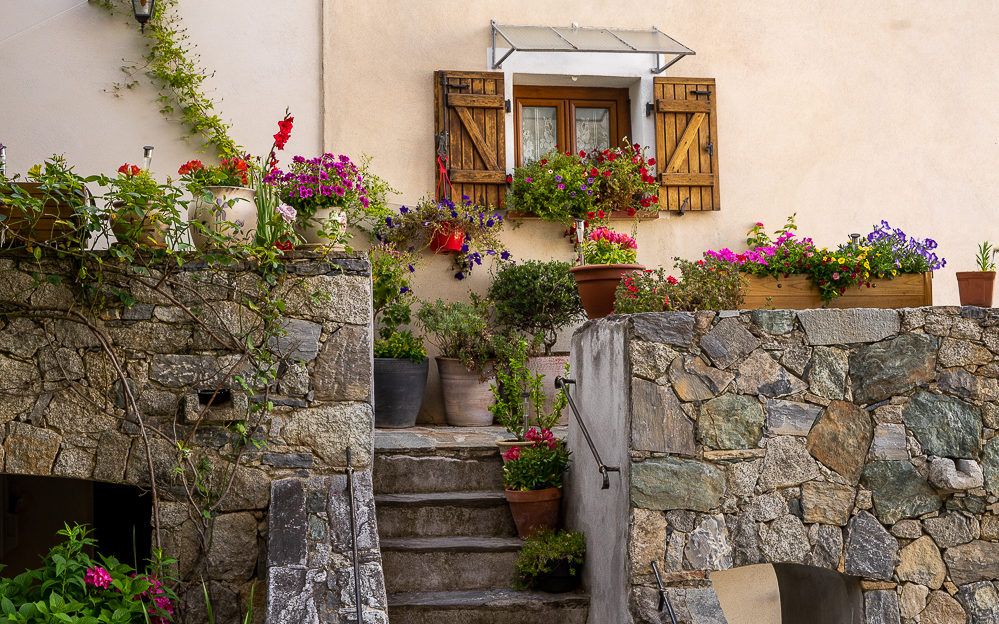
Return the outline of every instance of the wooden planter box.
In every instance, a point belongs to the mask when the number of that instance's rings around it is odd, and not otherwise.
[[[607,219],[611,221],[624,220],[632,220],[647,221],[660,219],[660,211],[639,211],[634,216],[629,216],[626,210],[617,210],[611,212]],[[542,218],[532,213],[526,213],[516,210],[508,210],[507,215],[508,219],[521,221],[542,220]]]
[[[928,306],[932,305],[932,272],[920,274],[902,274],[892,280],[872,280],[870,288],[862,285],[848,290],[842,295],[831,301],[826,307],[833,308],[900,308]],[[806,309],[824,307],[818,291],[812,286],[810,278],[802,274],[794,274],[784,278],[763,277],[744,275],[745,298],[742,309]]]
[[[41,214],[27,214],[4,203],[2,194],[0,197],[0,213],[5,216],[2,226],[8,228],[15,234],[28,237],[37,242],[46,242],[70,235],[79,227],[78,220],[75,214],[76,206],[59,201],[41,188],[41,184],[26,182],[12,182],[11,185],[19,187],[20,191],[43,202]],[[84,187],[82,196],[75,198],[82,204],[93,203],[89,191]]]

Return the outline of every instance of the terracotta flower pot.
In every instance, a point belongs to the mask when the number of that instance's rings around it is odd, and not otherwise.
[[[506,489],[505,494],[520,538],[526,538],[540,528],[549,528],[553,530],[558,527],[559,521],[562,492],[561,488],[546,488],[548,489],[523,491]]]
[[[206,229],[230,236],[238,243],[249,244],[253,242],[257,225],[257,211],[255,201],[255,190],[246,187],[206,186],[205,190],[212,194],[215,203],[196,197],[189,210],[189,220],[193,223],[199,221]],[[201,230],[191,227],[191,238],[197,248],[204,249],[207,245],[207,239]]]
[[[465,234],[464,230],[445,225],[439,225],[435,230],[430,241],[430,249],[436,254],[449,254],[456,253],[460,251],[464,243]]]
[[[957,272],[956,276],[958,281],[960,304],[964,306],[992,307],[995,277],[996,271],[973,271],[971,272]]]
[[[436,358],[443,397],[447,424],[451,426],[490,426],[493,421],[493,414],[489,410],[493,397],[488,379],[482,382],[477,372],[467,370],[458,359],[437,357]]]
[[[615,291],[624,274],[633,271],[640,271],[645,269],[644,265],[634,264],[594,264],[570,267],[576,281],[583,306],[589,319],[602,318],[612,313],[615,300]]]

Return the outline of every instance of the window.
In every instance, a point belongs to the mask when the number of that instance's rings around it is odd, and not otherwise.
[[[516,138],[516,157],[518,165],[534,160],[555,147],[573,151],[603,149],[619,145],[621,140],[630,134],[630,115],[627,89],[606,88],[514,86],[514,99]]]

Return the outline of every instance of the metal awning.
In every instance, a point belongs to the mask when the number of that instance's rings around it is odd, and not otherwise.
[[[696,53],[654,27],[648,30],[582,27],[575,25],[568,27],[501,25],[492,20],[492,68],[497,69],[514,51],[535,52],[579,52],[646,53],[655,54],[655,67],[651,68],[652,73],[661,73],[685,56]],[[497,34],[511,46],[497,61]],[[664,55],[673,57],[662,64],[659,58]]]

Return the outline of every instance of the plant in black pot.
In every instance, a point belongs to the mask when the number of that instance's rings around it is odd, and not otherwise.
[[[584,319],[583,309],[574,278],[570,272],[571,265],[567,262],[530,260],[521,263],[503,266],[495,274],[488,296],[493,305],[498,326],[505,331],[510,331],[528,338],[531,351],[526,361],[526,368],[533,373],[542,376],[542,386],[545,397],[543,409],[546,414],[555,411],[555,401],[560,393],[554,387],[554,377],[565,373],[569,358],[568,353],[553,352],[561,330]]]
[[[411,306],[415,299],[408,276],[414,271],[414,261],[412,255],[393,249],[385,244],[371,248],[373,310],[378,336],[374,344],[374,398],[376,427],[405,428],[414,426],[421,405],[428,373],[428,361],[422,339],[403,327],[411,321]]]
[[[571,591],[579,587],[586,548],[583,532],[557,531],[542,529],[526,539],[518,557],[515,569],[516,573],[515,585],[517,589],[534,589],[554,593]]]
[[[422,306],[416,315],[439,352],[437,361],[447,423],[452,426],[488,426],[492,424],[493,416],[489,409],[492,399],[489,383],[494,374],[495,340],[487,303],[473,294],[470,302],[445,302],[440,299]]]

